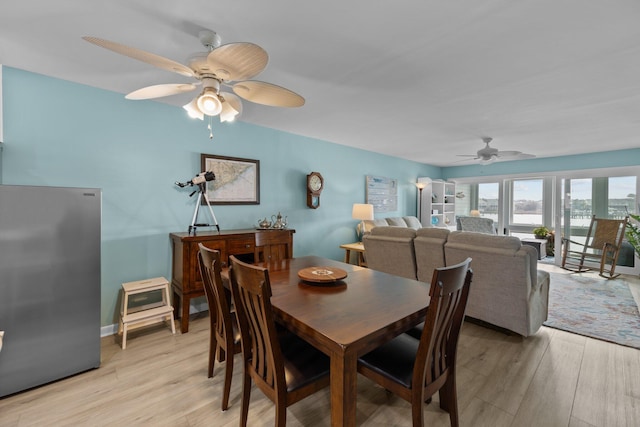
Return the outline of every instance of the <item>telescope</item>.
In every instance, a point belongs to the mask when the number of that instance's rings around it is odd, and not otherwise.
[[[215,180],[215,176],[214,172],[210,171],[206,171],[200,173],[190,180],[186,182],[175,182],[175,184],[181,187],[197,185],[206,183],[206,182]]]
[[[196,203],[192,221],[188,229],[189,235],[193,231],[194,236],[196,233],[196,227],[209,226],[211,225],[207,223],[196,223],[200,206],[203,198],[207,205],[215,226],[219,233],[220,229],[206,192],[206,182],[215,180],[215,174],[211,171],[206,171],[200,173],[190,180],[186,182],[175,182],[176,186],[182,187],[198,185],[198,189],[194,191],[190,194],[190,197],[199,192],[198,198]]]

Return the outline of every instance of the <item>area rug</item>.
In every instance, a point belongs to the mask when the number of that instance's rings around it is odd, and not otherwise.
[[[549,300],[548,319],[543,325],[622,345],[640,349],[640,314],[636,303],[623,276],[613,280],[607,280],[594,273],[566,274],[551,273],[551,279]]]

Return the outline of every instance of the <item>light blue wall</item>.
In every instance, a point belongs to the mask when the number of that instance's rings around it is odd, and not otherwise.
[[[259,218],[281,212],[288,217],[290,227],[295,228],[294,251],[296,256],[314,254],[341,260],[344,254],[337,246],[355,240],[355,221],[351,219],[351,204],[365,202],[365,175],[378,175],[399,179],[399,211],[379,216],[416,215],[416,189],[413,183],[418,176],[439,177],[442,171],[438,168],[240,122],[221,125],[214,120],[214,140],[209,140],[205,122],[189,119],[181,108],[150,101],[127,101],[122,95],[3,66],[4,136],[3,168],[0,183],[15,185],[33,185],[101,188],[103,197],[102,240],[102,326],[113,324],[117,319],[119,290],[122,282],[157,276],[171,277],[169,232],[186,231],[194,211],[196,196],[189,198],[190,188],[180,189],[173,182],[188,180],[200,172],[200,154],[205,153],[261,160],[261,205],[212,207],[222,229],[251,228]],[[306,173],[320,171],[326,180],[319,210],[306,208]]]

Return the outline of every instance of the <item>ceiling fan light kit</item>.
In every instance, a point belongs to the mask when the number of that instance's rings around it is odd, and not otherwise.
[[[209,30],[204,30],[199,33],[199,39],[208,51],[194,54],[189,57],[185,65],[151,53],[99,38],[86,36],[83,39],[98,46],[163,69],[197,79],[197,83],[155,85],[136,90],[126,95],[127,99],[137,100],[163,97],[188,92],[196,89],[197,85],[202,84],[203,88],[200,94],[183,107],[191,117],[203,120],[205,115],[210,117],[219,116],[221,122],[230,122],[243,112],[240,98],[259,104],[280,107],[299,107],[305,104],[304,98],[296,93],[283,87],[262,81],[249,80],[264,70],[268,61],[268,54],[264,49],[254,43],[240,42],[221,45],[219,34]],[[222,85],[230,87],[236,94],[219,91]]]

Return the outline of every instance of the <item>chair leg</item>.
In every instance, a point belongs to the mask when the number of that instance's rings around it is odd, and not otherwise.
[[[225,364],[225,375],[223,392],[222,407],[223,412],[228,409],[228,405],[232,378],[233,371],[233,367],[234,357],[227,357]]]
[[[457,402],[457,393],[455,381],[455,376],[451,375],[450,374],[445,383],[439,392],[440,400],[440,407],[449,413],[450,421],[452,427],[458,427],[459,423],[458,411]]]
[[[286,427],[286,418],[287,408],[285,399],[279,396],[276,399],[276,412],[275,427]]]
[[[212,378],[214,369],[216,353],[217,342],[214,334],[212,329],[212,331],[210,335],[209,358],[208,367],[208,378]]]
[[[246,367],[243,377],[242,401],[241,408],[240,427],[246,427],[248,418],[248,411],[250,398],[251,388],[251,378],[246,371]]]
[[[412,423],[413,427],[424,427],[424,411],[423,400],[424,400],[422,395],[414,395],[411,400],[412,414]]]

